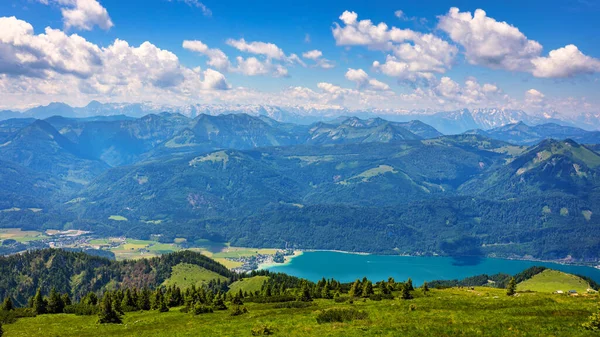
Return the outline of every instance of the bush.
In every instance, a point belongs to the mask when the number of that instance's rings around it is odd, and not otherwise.
[[[197,315],[209,313],[213,313],[213,309],[209,306],[206,306],[201,304],[197,304],[194,308],[192,312],[195,315]]]
[[[93,305],[92,305],[80,303],[76,304],[70,305],[64,307],[64,313],[70,314],[74,314],[80,316],[86,316],[97,315],[98,313],[98,307]]]
[[[248,313],[248,311],[246,307],[241,306],[237,305],[238,306],[235,306],[230,315],[233,316],[237,316]]]
[[[582,327],[587,330],[595,331],[596,332],[600,331],[600,312],[598,312],[589,317],[588,321],[582,324]]]
[[[315,304],[308,302],[302,302],[298,301],[296,302],[285,302],[276,304],[272,307],[277,309],[282,308],[292,309],[293,308],[305,308],[313,306]]]
[[[0,323],[5,324],[10,324],[15,322],[18,318],[31,317],[35,317],[36,313],[30,308],[17,308],[15,309],[10,311],[6,311],[0,310]]]
[[[368,318],[368,313],[354,309],[340,308],[333,308],[335,309],[330,309],[319,312],[316,319],[318,324],[337,322],[349,322],[355,320],[360,320]]]
[[[369,299],[373,301],[381,301],[383,298],[381,294],[374,294],[369,296]]]
[[[408,310],[411,311],[415,311],[417,309],[416,305],[412,304],[410,304]]]
[[[338,296],[340,297],[335,297],[334,300],[336,303],[343,303],[349,300],[351,298],[347,296]]]
[[[255,327],[251,330],[252,336],[260,336],[271,335],[275,332],[273,328],[267,325],[260,325],[262,326]]]

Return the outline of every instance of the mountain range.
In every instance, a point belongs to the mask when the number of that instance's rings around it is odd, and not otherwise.
[[[466,242],[475,246],[468,250],[492,256],[588,260],[596,257],[600,249],[600,159],[597,132],[550,123],[532,126],[520,122],[486,130],[475,130],[457,135],[445,135],[422,121],[401,122],[375,118],[340,117],[307,125],[276,121],[270,117],[244,114],[202,115],[192,118],[176,113],[159,113],[136,118],[121,115],[81,118],[11,119],[0,122],[0,226],[34,229],[77,228],[97,233],[143,238],[160,234],[161,240],[221,238],[241,247],[284,247],[288,245],[310,249],[334,249],[392,254],[451,254],[441,247],[460,246],[451,242]]]
[[[92,118],[100,116],[108,116],[121,115],[138,118],[150,114],[159,114],[164,112],[183,115],[192,118],[202,115],[247,114],[253,116],[265,116],[280,122],[308,125],[319,121],[323,122],[332,120],[341,116],[355,116],[365,119],[380,117],[391,121],[402,122],[418,120],[428,124],[445,134],[458,134],[473,129],[487,130],[514,123],[522,122],[532,126],[542,124],[551,123],[582,128],[586,130],[600,130],[600,113],[581,113],[569,115],[560,114],[555,112],[548,112],[536,115],[529,114],[521,110],[491,108],[465,109],[438,112],[432,111],[385,110],[377,109],[371,109],[354,111],[343,108],[328,107],[316,108],[297,106],[290,106],[286,107],[263,105],[215,104],[194,104],[182,106],[173,106],[148,103],[101,103],[96,100],[83,107],[72,107],[64,103],[55,102],[45,106],[40,106],[21,112],[5,110],[0,112],[0,120],[15,118],[30,118],[43,119],[53,116],[59,116],[73,118]]]

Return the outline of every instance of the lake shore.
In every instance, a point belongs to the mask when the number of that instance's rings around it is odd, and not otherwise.
[[[257,270],[264,270],[277,266],[284,266],[290,264],[292,260],[296,257],[300,256],[305,252],[300,250],[296,250],[293,255],[288,255],[284,257],[284,262],[282,263],[277,263],[271,260],[271,261],[259,264]]]

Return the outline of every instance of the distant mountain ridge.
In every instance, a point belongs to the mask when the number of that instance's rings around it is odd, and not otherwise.
[[[146,103],[101,103],[97,101],[93,101],[84,107],[72,107],[63,103],[55,103],[30,109],[21,113],[12,111],[0,111],[0,120],[23,117],[31,117],[41,119],[56,115],[67,117],[77,117],[81,118],[98,116],[125,115],[132,117],[141,117],[148,114],[158,114],[162,112],[177,113],[192,118],[203,114],[210,115],[233,114],[245,113],[254,116],[266,116],[280,122],[302,124],[310,124],[321,121],[331,120],[341,116],[353,115],[365,119],[379,117],[392,121],[401,122],[407,122],[413,120],[419,120],[432,126],[444,134],[458,134],[471,129],[481,129],[486,130],[520,122],[532,125],[551,123],[582,128],[588,130],[600,130],[600,113],[579,113],[568,116],[552,112],[535,115],[528,114],[522,110],[489,108],[461,109],[452,111],[430,112],[415,111],[371,109],[353,111],[345,108],[288,106],[284,107],[257,104],[253,105],[225,104],[193,104],[181,106],[174,106]]]

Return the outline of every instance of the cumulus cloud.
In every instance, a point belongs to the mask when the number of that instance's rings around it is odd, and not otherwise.
[[[362,69],[355,69],[349,68],[345,75],[346,78],[351,81],[356,83],[358,89],[367,89],[377,91],[385,91],[390,89],[389,85],[386,84],[375,79],[370,78],[368,74]]]
[[[329,60],[322,57],[323,53],[319,50],[312,50],[306,52],[302,54],[303,58],[315,61],[315,62],[314,66],[319,67],[325,69],[330,69],[334,67],[335,67],[335,63]]]
[[[571,45],[549,52],[549,56],[542,57],[543,46],[538,42],[527,38],[518,28],[505,22],[500,22],[488,16],[484,10],[477,9],[473,15],[469,12],[462,12],[457,8],[451,8],[448,13],[439,17],[438,28],[446,32],[453,41],[461,45],[464,49],[465,57],[469,63],[484,66],[495,69],[502,69],[512,71],[519,71],[532,73],[536,77],[568,77],[600,71],[600,60],[584,55],[576,46]]]
[[[209,59],[207,63],[210,66],[222,71],[229,71],[231,65],[228,57],[222,50],[218,49],[211,49],[205,44],[200,41],[196,40],[185,40],[183,43],[183,48],[192,51],[202,54],[208,57]]]
[[[208,17],[212,16],[212,11],[205,5],[201,2],[197,0],[168,0],[169,2],[173,2],[175,1],[184,3],[189,6],[192,7],[198,8],[202,11],[204,16],[208,16]]]
[[[5,95],[24,93],[31,95],[65,95],[69,97],[77,95],[89,97],[96,95],[108,97],[120,97],[128,100],[148,97],[175,96],[179,97],[198,96],[202,90],[222,90],[231,88],[224,76],[216,70],[208,69],[204,70],[187,68],[180,63],[178,57],[170,51],[161,49],[149,42],[145,42],[138,46],[132,46],[125,41],[117,39],[110,45],[102,48],[88,41],[76,34],[68,35],[59,30],[47,28],[43,34],[35,35],[33,27],[27,22],[11,17],[1,17],[0,22],[0,88]]]
[[[69,36],[59,30],[46,28],[44,34],[34,35],[33,26],[26,22],[13,17],[0,17],[0,72],[11,75],[21,75],[35,77],[47,77],[50,72],[65,74],[70,74],[80,77],[90,77],[102,64],[101,51],[99,47],[87,41],[83,38],[75,34]]]
[[[232,39],[227,39],[227,44],[241,51],[253,54],[266,56],[266,57],[278,60],[283,59],[285,56],[283,50],[276,45],[272,43],[268,43],[256,41],[252,42],[246,42],[243,38],[238,40]]]
[[[84,30],[91,30],[96,26],[100,27],[101,29],[108,30],[114,25],[106,9],[96,0],[40,0],[38,1],[46,5],[53,4],[61,7],[61,12],[63,17],[63,21],[66,29],[74,28]]]
[[[376,60],[373,64],[374,68],[389,76],[396,77],[402,80],[415,81],[421,79],[432,79],[434,73],[443,73],[450,68],[458,51],[455,46],[432,34],[425,34],[408,29],[402,29],[394,27],[389,28],[386,24],[382,22],[376,25],[369,20],[358,21],[358,15],[354,12],[345,11],[339,18],[345,25],[334,24],[333,33],[337,45],[344,46],[363,46],[373,50],[381,50],[389,52],[384,63]]]
[[[571,44],[559,49],[554,50],[550,52],[548,57],[538,57],[533,59],[532,62],[534,66],[533,73],[534,76],[547,78],[551,77],[556,78],[572,77],[581,74],[591,74],[596,72],[600,72],[600,60],[584,55],[576,46]]]

